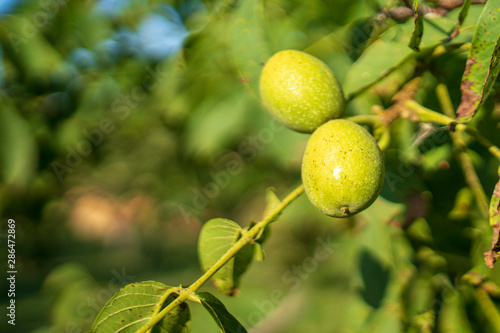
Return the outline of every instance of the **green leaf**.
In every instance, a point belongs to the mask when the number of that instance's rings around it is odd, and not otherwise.
[[[270,234],[270,230],[269,225],[261,230],[255,239],[254,254],[254,258],[259,261],[263,261],[265,258],[265,252],[262,246],[262,244],[266,241]],[[266,206],[264,210],[263,218],[265,218],[278,208],[281,203],[281,201],[277,196],[274,188],[271,187],[266,189],[265,198]],[[272,222],[276,221],[281,214],[281,212],[270,221]],[[256,224],[253,221],[248,228],[248,230]]]
[[[451,39],[455,38],[458,34],[461,26],[465,20],[469,11],[469,10],[471,4],[471,0],[465,0],[463,4],[460,9],[457,26],[456,27],[450,38]]]
[[[493,194],[491,199],[489,212],[490,218],[490,225],[494,225],[498,223],[500,223],[500,180],[499,180],[495,187]]]
[[[200,233],[198,244],[198,252],[202,268],[205,272],[216,263],[233,245],[240,237],[243,230],[238,224],[230,220],[222,218],[215,218],[205,223]],[[254,253],[253,244],[249,244],[244,247],[212,277],[215,284],[222,292],[230,295],[234,294],[235,290],[238,286],[240,278],[246,270],[251,262]]]
[[[92,333],[106,333],[110,332],[131,333],[135,332],[149,321],[155,313],[157,313],[176,298],[171,294],[165,298],[166,293],[175,288],[153,281],[144,281],[146,282],[133,283],[126,286],[114,295],[105,305],[95,320],[91,330]],[[154,328],[152,332],[159,333],[185,333],[189,332],[190,311],[187,303],[182,303],[165,316]]]
[[[461,295],[458,291],[454,289],[448,288],[447,293],[453,295],[447,297],[445,302],[443,302],[441,308],[437,322],[438,326],[438,332],[472,333],[473,331],[469,322],[464,302]]]
[[[254,252],[254,256],[257,261],[261,261],[265,260],[266,254],[265,256],[265,252],[261,244],[260,243],[256,243],[255,245]]]
[[[237,9],[234,13],[234,19],[229,27],[228,34],[230,41],[228,45],[230,54],[229,58],[234,65],[240,77],[241,82],[245,84],[257,97],[258,93],[258,85],[260,74],[262,70],[262,62],[265,62],[272,55],[271,48],[267,39],[265,28],[266,24],[262,1],[245,0],[241,1]]]
[[[470,6],[471,4],[471,0],[465,0],[460,10],[458,22],[458,26],[460,26],[465,20],[469,11]]]
[[[378,260],[383,267],[391,267],[397,264],[393,251],[394,247],[394,243],[397,239],[391,235],[391,227],[387,222],[388,219],[393,219],[400,218],[404,213],[405,205],[392,202],[379,197],[369,208],[359,214],[359,218],[366,220],[367,223],[362,233],[358,235],[359,241],[361,241],[365,249]],[[395,254],[399,255],[403,252],[402,248]]]
[[[205,308],[210,314],[213,318],[223,333],[247,333],[246,329],[240,324],[236,318],[229,313],[224,305],[221,301],[211,294],[207,292],[200,292],[196,294],[200,299],[202,304]]]
[[[6,52],[18,67],[27,76],[28,81],[41,85],[48,84],[51,77],[58,73],[60,74],[64,73],[68,74],[68,68],[64,63],[62,56],[50,42],[45,38],[45,34],[39,33],[38,28],[28,26],[31,23],[21,15],[10,15],[0,21],[0,41]],[[35,34],[31,31],[35,28]]]
[[[419,217],[421,218],[417,218],[414,222],[412,222],[410,226],[407,230],[407,234],[412,237],[412,238],[422,242],[429,243],[433,242],[432,232],[430,227],[427,221],[423,217]]]
[[[89,273],[86,267],[73,261],[59,265],[50,271],[43,283],[43,292],[47,294],[53,295],[52,304],[50,311],[51,315],[51,332],[65,332],[68,322],[73,322],[75,327],[87,328],[90,328],[86,317],[82,317],[78,311],[75,311],[89,295],[97,295],[102,288]]]
[[[0,147],[0,170],[3,181],[8,184],[23,188],[27,186],[33,175],[38,162],[36,158],[37,154],[37,148],[32,129],[27,121],[14,109],[4,105],[0,110]]]
[[[462,79],[461,87],[462,95],[461,103],[457,111],[457,119],[461,122],[466,122],[470,121],[485,98],[488,94],[499,72],[500,68],[498,59],[500,52],[499,39],[500,33],[500,12],[497,1],[488,1],[485,5],[482,13],[477,23],[471,47],[469,52],[465,70]]]
[[[449,212],[448,217],[455,220],[464,219],[470,214],[470,212],[474,198],[473,191],[472,193],[471,189],[467,186],[459,190],[455,198],[455,202],[452,210]]]
[[[379,39],[369,45],[360,57],[352,66],[347,75],[343,88],[348,100],[349,99],[375,84],[403,65],[412,57],[420,56],[422,52],[432,51],[436,47],[443,44],[449,39],[448,32],[455,27],[456,22],[444,17],[434,17],[428,16],[423,22],[425,33],[422,37],[419,47],[420,51],[418,54],[408,47],[410,43],[410,37],[416,25],[411,21],[395,25],[381,35]]]
[[[254,252],[255,259],[262,262],[265,258],[265,252],[262,246],[262,244],[266,241],[270,234],[270,229],[269,225],[260,231],[256,238]],[[282,201],[277,197],[274,188],[271,187],[266,190],[265,196],[266,206],[264,210],[263,218],[265,218],[278,208]],[[270,222],[276,221],[281,214],[281,211],[278,215],[273,218]],[[249,229],[254,226],[251,224]]]
[[[245,125],[245,115],[247,111],[247,107],[248,96],[237,93],[230,97],[226,98],[218,96],[204,100],[191,114],[187,122],[186,139],[186,144],[188,151],[192,154],[198,155],[205,158],[211,157],[241,135],[241,130]],[[224,118],[223,122],[219,121]]]
[[[277,196],[275,192],[274,188],[268,188],[266,191],[265,196],[266,206],[264,211],[263,218],[267,217],[271,213],[276,210],[281,203],[281,201]],[[278,218],[281,213],[275,217],[272,221],[274,221]]]
[[[491,244],[491,249],[484,253],[485,262],[489,268],[493,268],[495,263],[499,257],[500,251],[500,179],[496,185],[491,199],[489,211],[490,223],[493,230],[493,234]]]
[[[408,59],[411,52],[406,43],[397,40],[387,41],[380,39],[370,45],[356,62],[352,66],[350,70],[347,74],[344,86],[344,91],[348,99],[352,96],[372,85],[389,74],[404,63]],[[386,56],[388,49],[391,49],[390,56]]]
[[[413,12],[414,10],[414,27],[409,44],[409,47],[417,52],[420,51],[419,46],[421,42],[422,39],[424,26],[423,21],[422,15],[419,13],[418,8],[418,0],[415,0],[414,5]]]
[[[398,333],[403,332],[403,324],[400,318],[401,315],[398,313],[403,311],[400,304],[396,304],[390,307],[381,307],[373,312],[365,324],[362,330],[363,332],[378,333]]]

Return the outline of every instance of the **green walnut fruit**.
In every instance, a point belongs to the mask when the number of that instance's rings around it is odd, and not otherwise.
[[[275,118],[286,126],[299,132],[310,133],[330,119],[339,118],[343,116],[345,104],[341,88],[328,66],[320,60],[306,53],[294,50],[285,50],[274,54],[265,65],[260,76],[259,86],[261,98],[265,106]]]
[[[384,165],[381,152],[373,137],[361,126],[348,120],[338,119],[327,122],[316,130],[311,136],[307,144],[302,163],[302,178],[306,194],[313,205],[323,213],[335,217],[346,217],[360,212],[370,206],[375,200],[381,191],[384,180]]]

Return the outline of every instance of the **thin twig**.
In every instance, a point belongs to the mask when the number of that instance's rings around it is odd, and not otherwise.
[[[256,224],[242,237],[209,269],[196,281],[192,285],[187,288],[179,289],[179,296],[156,315],[151,318],[148,323],[139,329],[136,333],[144,333],[153,327],[164,317],[177,306],[179,305],[188,299],[194,299],[195,292],[205,283],[221,268],[230,260],[245,246],[254,240],[255,237],[271,222],[294,200],[304,191],[304,187],[302,184],[291,192],[286,198],[281,201],[280,205],[269,214],[262,220]]]

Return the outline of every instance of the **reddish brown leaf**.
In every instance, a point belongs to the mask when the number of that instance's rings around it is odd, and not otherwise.
[[[498,56],[500,52],[499,40],[500,30],[500,26],[498,23],[500,19],[500,11],[498,11],[498,2],[494,1],[487,1],[480,18],[477,23],[475,32],[469,52],[461,86],[462,98],[461,103],[457,111],[457,118],[459,122],[466,122],[470,121],[488,94],[499,73]]]
[[[500,244],[499,240],[500,230],[500,224],[498,223],[494,225],[493,224],[492,248],[484,253],[484,256],[486,264],[489,268],[493,268],[496,261],[497,261],[500,250]]]
[[[490,218],[490,223],[493,229],[492,244],[492,249],[484,253],[486,264],[492,269],[495,263],[498,258],[500,251],[500,242],[499,238],[500,232],[500,179],[495,188],[491,200],[489,212]]]
[[[498,224],[500,223],[500,179],[499,181],[496,185],[491,199],[489,212],[490,218],[490,223],[491,225]]]

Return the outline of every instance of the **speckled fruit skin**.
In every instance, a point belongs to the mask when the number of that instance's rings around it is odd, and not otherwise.
[[[261,98],[265,106],[275,118],[286,126],[299,132],[310,133],[329,120],[339,118],[343,116],[345,104],[342,91],[339,85],[328,66],[314,56],[295,50],[285,50],[275,54],[268,60],[263,69],[260,77],[259,86]]]
[[[313,205],[324,214],[336,217],[347,217],[360,212],[370,206],[378,196],[382,188],[384,180],[384,166],[382,154],[373,137],[361,126],[348,120],[338,119],[327,122],[316,130],[309,139],[302,162],[302,178],[306,194]]]

